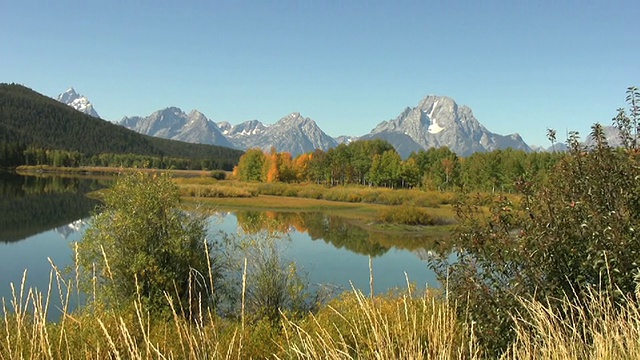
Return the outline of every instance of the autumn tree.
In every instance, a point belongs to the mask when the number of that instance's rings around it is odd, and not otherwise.
[[[262,167],[262,173],[261,180],[268,183],[280,181],[280,174],[278,166],[278,155],[273,148],[270,154],[266,156],[265,160]]]
[[[309,180],[310,176],[310,163],[313,157],[313,153],[304,153],[306,154],[301,154],[295,158],[293,167],[295,173],[295,177],[297,181],[305,181]]]

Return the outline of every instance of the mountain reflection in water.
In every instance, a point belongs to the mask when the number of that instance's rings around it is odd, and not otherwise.
[[[308,212],[243,211],[223,212],[211,217],[209,233],[214,238],[216,230],[225,234],[235,233],[244,236],[262,239],[265,231],[282,240],[279,248],[284,261],[293,261],[300,270],[308,276],[309,284],[329,284],[343,290],[350,290],[352,286],[366,293],[369,293],[369,260],[372,260],[376,293],[384,293],[393,288],[407,288],[407,278],[421,289],[427,286],[439,286],[435,275],[431,269],[427,260],[438,254],[448,255],[451,251],[446,242],[440,242],[431,237],[417,234],[372,232],[358,226],[345,218],[325,213]]]
[[[0,241],[5,243],[19,241],[34,235],[58,227],[63,227],[79,219],[86,218],[99,202],[87,197],[86,193],[105,187],[104,181],[87,178],[51,176],[24,176],[8,173],[0,173]]]

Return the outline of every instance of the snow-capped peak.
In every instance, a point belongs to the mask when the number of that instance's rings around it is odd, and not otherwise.
[[[100,117],[89,100],[84,96],[77,93],[73,87],[70,87],[68,90],[58,96],[57,99],[58,101],[70,106],[79,111],[97,118],[101,118]]]

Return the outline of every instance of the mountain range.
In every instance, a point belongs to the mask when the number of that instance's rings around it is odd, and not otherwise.
[[[0,84],[0,143],[2,166],[10,167],[38,162],[42,163],[53,156],[39,153],[44,150],[59,150],[65,153],[73,154],[75,158],[67,161],[77,161],[78,157],[95,164],[103,161],[93,156],[100,155],[115,158],[122,164],[122,156],[128,157],[127,162],[134,158],[156,159],[177,168],[195,168],[205,167],[212,170],[218,169],[231,170],[244,152],[228,147],[189,143],[144,135],[108,121],[82,113],[62,103],[19,84]],[[34,160],[37,151],[40,160]]]
[[[530,151],[540,150],[539,146],[533,149],[517,134],[503,135],[491,132],[478,121],[469,107],[457,104],[455,100],[446,96],[429,95],[424,98],[414,107],[407,107],[394,119],[383,121],[373,128],[370,133],[359,136],[342,136],[334,138],[326,134],[315,121],[298,113],[291,113],[270,126],[258,120],[250,120],[234,125],[227,122],[215,122],[197,110],[193,110],[187,114],[177,107],[169,107],[155,112],[147,116],[124,117],[117,124],[140,133],[157,137],[196,143],[217,145],[244,150],[251,148],[258,148],[268,151],[273,148],[280,152],[289,152],[294,156],[320,149],[325,151],[340,144],[360,139],[383,139],[392,144],[404,159],[412,152],[433,147],[447,146],[459,155],[466,156],[478,151],[482,152],[508,148]],[[86,98],[79,95],[72,88],[59,96],[58,100],[86,113],[90,110],[94,112],[93,106]]]
[[[217,125],[196,109],[187,114],[175,106],[157,111],[146,117],[124,117],[119,124],[127,128],[143,134],[164,138],[194,143],[209,144],[233,148],[237,148],[221,133]]]

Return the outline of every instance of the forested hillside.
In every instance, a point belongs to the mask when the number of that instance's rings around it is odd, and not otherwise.
[[[216,146],[179,142],[142,135],[115,124],[86,115],[52,99],[23,86],[14,84],[0,84],[0,166],[13,166],[38,162],[55,150],[61,159],[67,160],[64,165],[90,164],[97,165],[99,154],[105,161],[105,154],[111,154],[110,159],[116,155],[136,155],[138,160],[142,157],[147,157],[146,162],[156,162],[161,167],[178,164],[182,167],[191,168],[230,169],[237,163],[242,151]],[[117,159],[124,162],[121,156]],[[183,160],[176,163],[176,159]]]

